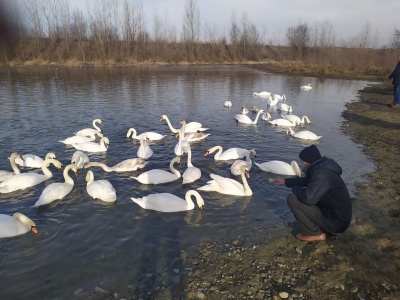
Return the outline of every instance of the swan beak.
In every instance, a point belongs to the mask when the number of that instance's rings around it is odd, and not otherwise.
[[[105,146],[108,150],[109,144],[108,143],[105,143]]]
[[[204,155],[204,156],[208,156],[209,155],[209,151],[206,151]]]
[[[161,122],[163,119],[163,117],[161,117],[160,120]]]
[[[32,226],[31,229],[35,234],[38,234],[38,231],[36,227],[34,226]]]
[[[60,170],[63,171],[64,170],[64,166],[62,165],[61,164]]]
[[[247,178],[250,178],[250,175],[248,171],[246,171],[245,174]]]
[[[204,210],[204,205],[200,207],[199,208],[200,212],[203,212]]]

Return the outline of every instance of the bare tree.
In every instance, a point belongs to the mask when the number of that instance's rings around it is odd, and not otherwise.
[[[70,28],[71,38],[77,41],[80,52],[81,52],[83,61],[86,62],[87,58],[86,52],[87,50],[84,41],[88,39],[88,26],[87,22],[84,17],[82,11],[75,9],[72,13],[72,19],[70,24]]]
[[[287,37],[288,45],[291,49],[293,53],[297,58],[301,59],[305,53],[310,41],[310,31],[308,26],[307,23],[301,24],[299,23],[298,25],[293,27],[289,27],[287,30],[286,37]]]
[[[24,5],[26,9],[29,19],[31,26],[30,25],[31,31],[31,35],[33,39],[37,52],[37,57],[42,60],[42,49],[41,40],[43,39],[44,35],[43,12],[44,10],[42,1],[38,0],[24,0]]]
[[[229,33],[230,40],[232,51],[231,50],[233,60],[236,60],[237,56],[237,53],[239,45],[240,31],[239,27],[237,23],[236,17],[234,12],[233,11],[231,18],[230,28]]]
[[[311,32],[312,32],[311,38],[311,42],[310,42],[313,47],[324,48],[330,48],[335,46],[336,42],[336,36],[332,25],[328,20],[324,20],[324,21],[317,23],[316,24]]]
[[[185,8],[185,12],[183,20],[183,32],[182,30],[183,37],[183,41],[187,49],[188,53],[189,60],[192,61],[195,57],[197,53],[195,53],[195,45],[199,42],[200,26],[200,13],[198,7],[197,9],[197,4],[196,0],[187,0]]]
[[[392,41],[391,46],[392,48],[396,49],[400,48],[400,30],[396,28],[397,29],[394,29]]]

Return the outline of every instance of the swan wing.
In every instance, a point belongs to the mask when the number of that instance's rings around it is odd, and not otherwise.
[[[176,175],[170,172],[164,170],[158,169],[155,169],[151,170],[141,174],[137,177],[131,177],[133,178],[144,184],[160,184],[170,182],[177,180],[177,179],[181,177]]]
[[[15,159],[15,163],[20,166],[34,168],[41,168],[44,161],[43,159],[36,155],[32,154],[27,154],[22,156],[24,160],[18,157]]]
[[[244,195],[244,187],[242,184],[235,180],[228,178],[223,177],[215,174],[210,174],[210,176],[213,180],[209,181],[205,186],[198,188],[198,190],[209,191],[213,191],[225,194],[234,195]]]
[[[184,211],[188,210],[187,201],[172,194],[168,193],[160,193],[156,194],[150,194],[144,197],[140,198],[130,198],[140,206],[145,209],[153,210],[163,212],[173,212]]]
[[[49,185],[48,185],[43,191],[39,199],[34,205],[35,207],[39,206],[46,205],[56,200],[62,199],[72,191],[73,185],[72,185],[68,183],[53,183]]]
[[[117,199],[116,192],[114,188],[110,182],[106,180],[98,180],[93,182],[87,186],[87,191],[90,196],[95,199],[99,199],[106,202],[113,202]]]
[[[225,151],[220,155],[219,160],[226,160],[235,159],[239,159],[243,157],[247,154],[249,150],[242,148],[230,148]]]
[[[252,121],[247,115],[241,114],[237,114],[236,116],[236,120],[240,123],[252,123]]]
[[[22,190],[36,185],[48,179],[48,177],[42,174],[32,173],[22,173],[13,176],[10,178],[0,183],[0,193],[7,193],[12,192],[18,190]]]
[[[186,169],[182,176],[183,179],[182,184],[192,183],[193,182],[197,180],[201,177],[201,171],[199,168],[195,167],[190,167]]]
[[[277,174],[286,175],[296,175],[291,165],[285,162],[281,161],[267,161],[269,162],[259,163],[254,163],[263,171]]]
[[[20,222],[16,222],[14,218],[11,216],[3,214],[0,214],[0,238],[2,238],[14,236],[26,233],[30,230],[30,226],[24,224]]]
[[[99,131],[95,129],[91,128],[86,128],[84,129],[83,129],[75,133],[75,135],[83,136],[87,136],[89,137],[98,133]]]

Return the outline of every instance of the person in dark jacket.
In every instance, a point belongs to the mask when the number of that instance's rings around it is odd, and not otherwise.
[[[306,172],[304,177],[290,178],[278,178],[270,181],[274,184],[281,185],[285,185],[292,188],[292,192],[287,198],[288,205],[295,217],[301,233],[295,236],[300,240],[308,242],[326,240],[326,233],[331,234],[342,233],[348,228],[351,222],[352,214],[352,202],[346,185],[341,177],[342,169],[334,160],[326,157],[322,157],[318,149],[314,144],[305,148],[300,152],[299,157],[302,161],[305,167],[302,171]]]
[[[400,106],[400,55],[399,55],[397,64],[395,68],[392,73],[387,77],[390,79],[392,79],[393,89],[394,96],[393,103],[389,104],[389,107],[394,108],[399,108]]]

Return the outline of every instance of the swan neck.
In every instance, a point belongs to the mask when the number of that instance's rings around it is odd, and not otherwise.
[[[15,161],[17,157],[17,155],[13,154],[12,154],[10,158],[10,163],[12,168],[14,172],[14,174],[20,174],[20,171]]]
[[[94,120],[92,124],[93,124],[93,126],[97,131],[101,132],[101,130],[97,125],[96,123],[98,122],[97,118],[96,120]]]
[[[190,146],[186,147],[188,148],[188,156],[187,163],[187,167],[193,167],[193,165],[191,161],[192,155],[191,148]]]
[[[176,169],[174,167],[174,163],[178,161],[176,157],[175,159],[173,159],[170,163],[170,168],[171,172],[177,176],[177,177],[181,177],[181,176],[180,172]]]
[[[63,174],[65,181],[65,182],[73,185],[74,183],[73,179],[70,177],[69,172],[69,170],[74,166],[71,164],[69,165],[64,169]]]
[[[189,210],[192,210],[195,206],[195,205],[192,199],[192,196],[196,194],[193,193],[193,190],[189,191],[188,191],[185,196],[185,199],[187,203],[188,208],[187,206],[188,211]]]
[[[174,128],[170,122],[169,118],[166,116],[165,115],[165,119],[170,129],[173,133],[177,133],[178,131],[178,130]]]
[[[112,171],[110,167],[109,167],[103,163],[97,162],[87,162],[89,163],[85,163],[85,168],[93,166],[97,166],[103,168],[104,171],[108,172]]]
[[[244,191],[245,195],[250,195],[252,193],[247,181],[245,174],[245,173],[243,170],[241,173],[242,183],[243,181]]]
[[[216,146],[212,148],[210,152],[212,153],[213,152],[216,150],[218,150],[218,151],[214,156],[215,159],[219,158],[223,151],[223,150],[222,146]]]
[[[50,164],[51,162],[54,166],[54,159],[46,159],[42,164],[42,170],[43,174],[48,178],[51,178],[52,177],[52,173],[48,167]]]
[[[258,120],[260,115],[262,115],[260,114],[264,112],[261,110],[259,110],[253,123],[254,124],[256,124]]]

